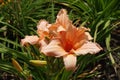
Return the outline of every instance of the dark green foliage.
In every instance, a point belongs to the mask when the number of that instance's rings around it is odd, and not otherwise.
[[[25,79],[26,79],[31,75],[33,76],[33,80],[71,80],[69,79],[75,80],[77,79],[79,75],[86,71],[90,72],[90,70],[94,67],[97,62],[97,61],[101,60],[103,56],[109,56],[105,54],[107,54],[113,50],[111,49],[110,48],[110,37],[111,31],[119,25],[120,13],[120,1],[118,0],[11,0],[11,2],[7,2],[3,5],[0,5],[0,70],[14,74]],[[102,54],[96,55],[92,55],[78,56],[78,62],[77,60],[78,68],[76,71],[72,72],[66,71],[63,66],[63,61],[59,58],[51,58],[47,57],[40,53],[36,46],[34,46],[24,47],[20,45],[20,40],[26,36],[24,35],[36,35],[36,30],[37,22],[42,19],[44,19],[50,22],[50,23],[54,23],[58,12],[61,8],[63,8],[67,9],[69,17],[73,22],[74,25],[78,27],[83,26],[90,28],[91,30],[90,32],[94,39],[94,42],[98,42],[103,47],[107,48],[106,52],[104,51],[100,53]],[[47,66],[36,67],[30,64],[29,60],[33,60],[34,59],[47,60],[48,62]],[[24,71],[20,73],[13,66],[11,62],[11,58],[15,58],[19,63],[22,67]],[[85,77],[91,77],[98,73],[94,73],[87,76]],[[92,66],[89,68],[87,67]]]

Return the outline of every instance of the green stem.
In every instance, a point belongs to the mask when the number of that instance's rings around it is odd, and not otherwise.
[[[54,9],[54,0],[52,0],[52,6],[51,4],[52,8],[51,6],[52,14],[51,22],[54,22],[55,18],[54,14],[55,16]]]

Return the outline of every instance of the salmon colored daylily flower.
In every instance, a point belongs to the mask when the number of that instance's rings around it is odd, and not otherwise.
[[[37,45],[43,46],[47,45],[46,40],[45,41],[46,37],[49,38],[51,37],[49,29],[48,29],[51,25],[52,24],[47,24],[49,23],[45,20],[40,20],[37,26],[37,32],[38,36],[34,35],[30,36],[25,36],[25,38],[20,40],[22,41],[21,42],[22,46],[29,44],[28,43],[32,45],[39,44]]]
[[[58,33],[56,32],[64,31],[68,28],[70,24],[72,24],[67,15],[67,11],[65,9],[61,9],[58,14],[57,16],[56,23],[52,24],[50,24],[45,20],[40,20],[38,23],[37,28],[37,32],[38,36],[33,36],[35,35],[31,36],[25,36],[25,38],[21,40],[21,43],[23,46],[29,43],[30,44],[34,45],[35,44],[39,44],[37,43],[41,44],[45,43],[44,40],[46,37],[49,39],[53,37],[56,37],[54,36]]]
[[[88,40],[91,40],[91,36],[87,34],[89,33],[85,31],[88,29],[82,28],[78,28],[74,27],[69,29],[67,30],[69,31],[62,31],[58,34],[58,38],[56,39],[51,40],[51,42],[45,47],[41,49],[43,50],[41,50],[45,55],[50,56],[61,57],[62,55],[65,67],[67,70],[71,70],[75,69],[76,63],[77,55],[84,55],[88,53],[93,54],[97,53],[98,52],[102,49],[97,43],[94,43]]]
[[[46,55],[46,56],[63,57],[64,64],[66,69],[68,70],[72,70],[75,69],[77,60],[77,56],[80,55],[84,55],[90,53],[90,54],[94,54],[98,52],[102,49],[98,44],[91,41],[93,39],[89,33],[89,29],[88,29],[84,27],[77,28],[73,25],[71,20],[69,20],[67,13],[68,12],[64,9],[61,9],[58,14],[57,17],[56,22],[54,24],[50,24],[46,21],[45,20],[41,20],[38,24],[37,28],[37,32],[39,36],[26,36],[25,39],[22,39],[22,45],[24,45],[28,43],[33,44],[39,44],[40,46],[40,51]]]
[[[62,25],[63,30],[58,30],[58,31],[57,38],[55,38],[51,39],[51,41],[47,46],[43,47],[41,51],[46,55],[49,56],[61,57],[62,55],[65,67],[67,70],[71,70],[75,69],[76,64],[77,60],[75,59],[77,59],[77,55],[84,55],[88,53],[93,54],[94,54],[100,51],[102,48],[96,43],[91,42],[92,38],[88,32],[86,32],[90,30],[84,27],[78,28],[77,28],[74,26],[72,24],[67,15],[66,10],[62,9],[61,9],[57,16],[56,22],[57,26],[59,23],[60,28]],[[57,28],[58,29],[59,29],[59,27]]]

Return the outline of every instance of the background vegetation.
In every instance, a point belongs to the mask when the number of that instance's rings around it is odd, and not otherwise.
[[[8,80],[6,79],[5,78],[5,74],[10,75],[14,75],[15,80],[21,80],[19,79],[27,80],[31,80],[31,76],[33,80],[91,80],[116,80],[116,78],[120,78],[120,68],[118,60],[120,59],[120,46],[113,46],[114,42],[113,40],[111,45],[110,41],[111,43],[111,34],[113,30],[120,29],[120,1],[118,0],[7,0],[0,0],[0,76],[1,74],[0,79],[3,80],[1,79]],[[36,28],[37,22],[41,19],[45,19],[51,23],[55,21],[57,13],[62,8],[63,8],[67,9],[69,17],[77,27],[78,27],[82,25],[91,29],[91,34],[93,37],[95,42],[99,43],[103,48],[104,50],[99,53],[100,54],[95,55],[91,55],[79,56],[78,58],[77,65],[78,63],[78,68],[75,72],[66,71],[63,66],[62,60],[60,59],[45,57],[44,55],[40,54],[39,50],[34,46],[25,47],[21,46],[20,41],[21,39],[25,37],[25,35],[31,35],[36,34]],[[48,64],[45,66],[36,66],[32,65],[29,61],[34,59],[37,60],[47,60]],[[19,63],[23,70],[21,71],[20,71],[13,66],[12,61],[13,59]],[[111,77],[110,73],[114,74],[114,77]],[[112,55],[114,55],[118,56],[116,61],[116,59],[117,58]],[[105,71],[109,69],[112,71]],[[120,35],[120,34],[116,34],[116,35]],[[50,63],[53,62],[55,63]]]

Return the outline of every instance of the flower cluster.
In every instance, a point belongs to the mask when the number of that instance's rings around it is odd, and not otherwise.
[[[68,18],[67,11],[65,9],[61,9],[58,14],[57,17],[56,22],[52,24],[50,24],[45,20],[40,20],[37,26],[37,30],[38,36],[27,36],[23,39],[21,40],[21,44],[24,45],[30,44],[32,45],[36,44],[40,46],[39,48],[40,52],[41,52],[47,56],[62,57],[64,62],[65,67],[67,70],[71,70],[75,69],[77,60],[77,56],[80,55],[84,55],[89,53],[92,54],[98,53],[102,48],[96,43],[92,42],[92,38],[88,31],[89,31],[89,29],[84,27],[75,27],[72,23],[72,21]]]

